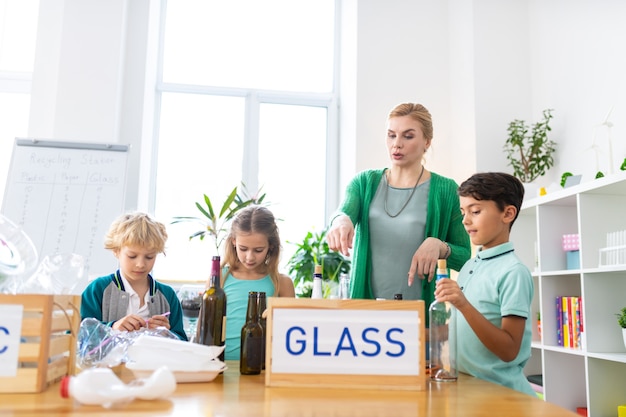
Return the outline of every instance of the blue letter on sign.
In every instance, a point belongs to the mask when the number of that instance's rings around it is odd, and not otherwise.
[[[386,338],[388,342],[392,344],[396,344],[400,347],[400,351],[399,353],[395,353],[387,352],[386,354],[391,357],[398,357],[403,355],[405,351],[405,345],[400,341],[392,339],[391,334],[392,332],[396,332],[403,333],[403,330],[399,328],[392,328],[387,331]]]
[[[289,353],[293,355],[299,355],[303,353],[305,351],[306,347],[306,340],[296,340],[296,342],[300,345],[300,349],[299,351],[295,351],[291,348],[290,339],[290,338],[292,331],[298,331],[304,336],[306,335],[305,330],[300,327],[295,326],[297,327],[292,327],[287,331],[286,338],[286,348]]]
[[[368,333],[372,331],[377,333],[380,331],[376,328],[374,328],[370,327],[363,330],[362,335],[362,340],[366,343],[367,343],[371,344],[375,346],[375,350],[373,353],[364,351],[360,352],[365,356],[371,357],[376,356],[380,353],[381,349],[380,343],[375,340],[371,339],[368,338]]]
[[[314,328],[314,356],[329,356],[332,354],[329,352],[322,352],[318,351],[318,328],[316,325]]]
[[[344,329],[339,341],[338,344],[337,348],[335,352],[335,356],[338,356],[341,350],[350,350],[355,358],[357,355],[357,353],[351,336],[348,328],[344,326]],[[344,342],[347,339],[349,346],[343,346]]]
[[[4,332],[8,337],[9,333],[9,332],[7,328],[2,326],[0,326],[0,331]],[[6,346],[0,347],[0,354],[4,353],[8,348],[8,346],[4,345]]]

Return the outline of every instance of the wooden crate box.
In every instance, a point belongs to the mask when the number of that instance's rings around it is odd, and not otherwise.
[[[7,304],[14,304],[23,305],[23,315],[17,373],[16,377],[0,377],[0,393],[36,393],[44,391],[50,383],[57,381],[66,375],[73,375],[75,371],[75,365],[77,342],[76,336],[80,323],[80,295],[50,295],[28,294],[8,295],[0,294],[0,305]]]

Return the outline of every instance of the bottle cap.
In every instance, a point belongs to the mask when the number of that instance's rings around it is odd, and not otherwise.
[[[69,389],[69,385],[71,377],[67,375],[62,378],[60,385],[60,394],[62,398],[69,398],[70,396]]]
[[[314,273],[317,274],[322,274],[322,266],[320,265],[315,265]]]
[[[447,269],[447,263],[445,259],[439,259],[437,263],[439,269]]]

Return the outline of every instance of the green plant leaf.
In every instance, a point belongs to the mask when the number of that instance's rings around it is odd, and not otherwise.
[[[574,175],[570,172],[564,172],[561,177],[561,179],[560,183],[561,187],[565,187],[566,182],[568,177],[572,176]]]

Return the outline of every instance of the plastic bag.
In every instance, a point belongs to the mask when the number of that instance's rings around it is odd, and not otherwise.
[[[36,271],[26,280],[17,286],[17,293],[48,294],[81,294],[88,282],[85,272],[84,263],[84,259],[81,255],[70,253],[65,253],[45,257],[39,265]]]
[[[85,318],[81,323],[78,334],[77,341],[77,365],[84,369],[95,367],[113,367],[121,364],[127,362],[127,350],[137,338],[143,335],[155,336],[179,340],[177,336],[172,332],[164,327],[160,327],[156,329],[143,328],[133,332],[115,330],[108,326],[93,318]]]
[[[22,279],[28,276],[36,266],[38,261],[38,253],[33,243],[26,233],[21,228],[0,213],[0,293],[15,294],[17,286],[21,285]]]
[[[88,369],[75,376],[67,376],[62,379],[60,393],[63,398],[74,398],[79,404],[94,405],[101,405],[106,408],[125,405],[136,398],[144,400],[153,400],[167,397],[175,391],[177,383],[173,374],[167,367],[160,367],[147,378],[137,379],[127,384],[117,377],[111,369],[105,368]]]

